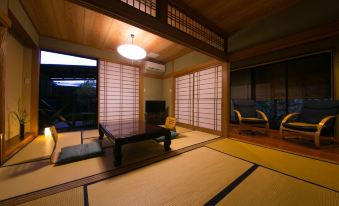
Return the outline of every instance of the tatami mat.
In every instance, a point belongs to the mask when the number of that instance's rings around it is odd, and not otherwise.
[[[192,131],[190,132],[180,133],[178,137],[172,140],[171,148],[174,150],[180,149],[188,146],[196,144],[214,139],[219,137],[218,135],[197,131]]]
[[[103,148],[112,147],[114,145],[113,141],[109,139],[106,137],[104,137],[101,142],[101,144]],[[95,142],[99,142],[99,137],[94,137],[92,138],[84,138],[83,140],[83,144]]]
[[[183,133],[190,132],[193,130],[179,126],[176,126],[176,132],[179,133]]]
[[[6,166],[23,163],[28,162],[36,161],[36,160],[49,158],[53,150],[54,145],[54,141],[52,137],[51,136],[47,137],[43,136],[45,135],[41,135],[37,137],[30,143],[16,154],[10,159],[4,163],[4,166]],[[57,148],[58,151],[62,147],[79,144],[81,143],[81,139],[80,132],[68,132],[66,133],[59,133],[59,138]]]
[[[114,169],[113,162],[113,153],[112,148],[105,149],[105,155],[103,156],[89,159],[55,167],[48,162],[50,161],[41,161],[0,168],[0,188],[6,188],[6,190],[2,190],[0,194],[0,200],[6,199],[12,197],[68,182],[110,170]],[[122,149],[123,158],[122,162],[122,166],[140,161],[163,154],[164,154],[164,149],[162,145],[152,140],[137,143],[124,145]],[[183,145],[181,138],[173,140],[171,146],[173,150],[198,143],[206,139],[210,139],[211,135],[207,133],[195,133],[200,141],[195,141],[194,136],[190,136],[191,143],[187,142]],[[61,140],[63,146],[69,146],[66,144],[80,144],[80,133],[72,133],[67,134],[63,133]],[[20,185],[20,187],[13,187],[13,185]],[[209,138],[203,138],[204,134]],[[79,138],[72,139],[77,136]],[[180,140],[178,144],[176,140]]]
[[[21,150],[17,153],[14,156],[4,163],[4,166],[23,163],[24,162],[34,161],[36,160],[49,158],[49,157],[53,150],[54,144],[53,138],[49,136],[50,137],[45,137],[44,135],[40,135],[27,145]]]
[[[204,147],[180,155],[137,170],[88,186],[89,205],[98,205],[102,206],[109,205],[202,205],[252,166],[252,164],[212,150]]]
[[[218,205],[245,206],[287,206],[298,206],[302,205],[313,206],[339,206],[339,193],[297,179],[265,168],[259,167],[229,194],[225,198],[220,201]]]
[[[83,187],[79,187],[74,189],[48,196],[38,199],[22,204],[19,204],[19,206],[69,206],[84,206],[84,196]]]
[[[207,145],[209,147],[220,151],[230,155],[238,157],[268,168],[311,182],[334,190],[339,191],[339,180],[338,176],[339,172],[339,165],[313,159],[292,154],[272,149],[262,147],[238,141],[229,139],[225,139],[223,140],[217,141]]]
[[[99,134],[98,129],[93,129],[95,130],[86,130],[82,131],[82,138],[84,139],[89,138],[93,138],[97,137],[95,138],[99,137]]]

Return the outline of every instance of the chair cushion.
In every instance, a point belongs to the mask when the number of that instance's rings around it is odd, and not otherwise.
[[[242,123],[255,124],[266,124],[267,122],[266,120],[258,118],[242,118]]]
[[[312,124],[318,124],[321,120],[327,116],[331,116],[332,115],[336,116],[339,112],[339,101],[325,100],[307,100],[303,102],[303,107],[302,107],[298,121],[301,122]]]
[[[234,109],[239,111],[242,117],[257,117],[256,106],[255,101],[251,100],[233,100],[234,108]]]
[[[61,148],[61,152],[59,154],[56,164],[63,164],[81,160],[101,155],[104,153],[99,143],[95,142],[94,142],[92,143],[91,143],[76,145]]]
[[[317,130],[317,124],[313,124],[298,122],[292,122],[288,123],[284,123],[283,126],[286,128],[293,129],[301,131],[312,132],[316,132]]]
[[[165,141],[165,136],[160,136],[162,137],[159,137],[155,139],[156,141],[161,142]],[[171,139],[175,138],[178,134],[176,132],[172,131],[170,131],[171,133]]]

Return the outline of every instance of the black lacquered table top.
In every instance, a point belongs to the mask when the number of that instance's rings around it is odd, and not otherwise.
[[[105,133],[112,137],[112,138],[117,139],[129,138],[134,136],[138,136],[146,134],[150,135],[155,134],[162,133],[167,131],[168,130],[159,126],[147,124],[145,122],[137,121],[128,121],[124,120],[126,121],[116,121],[104,122],[100,122],[100,126],[105,130]]]

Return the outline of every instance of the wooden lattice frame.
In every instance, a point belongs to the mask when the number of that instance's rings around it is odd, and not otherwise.
[[[221,51],[224,51],[224,38],[212,31],[208,28],[204,26],[196,20],[195,19],[190,17],[183,12],[181,11],[177,8],[169,4],[168,7],[168,14],[167,23],[173,27],[199,40],[204,42]]]

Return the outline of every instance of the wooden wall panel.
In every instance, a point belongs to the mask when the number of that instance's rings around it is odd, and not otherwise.
[[[31,79],[31,112],[30,123],[31,131],[29,131],[35,134],[33,135],[38,135],[38,126],[39,106],[39,84],[40,64],[40,49],[38,48],[32,48],[32,60]]]
[[[5,121],[4,123],[5,117],[4,119],[5,109],[5,87],[4,83],[5,79],[5,58],[6,50],[5,43],[7,32],[7,28],[3,27],[0,27],[0,133],[4,133],[4,127]]]
[[[229,136],[230,116],[230,63],[228,62],[224,62],[222,65],[222,94],[223,92],[222,99],[222,135],[223,137],[227,137]]]

